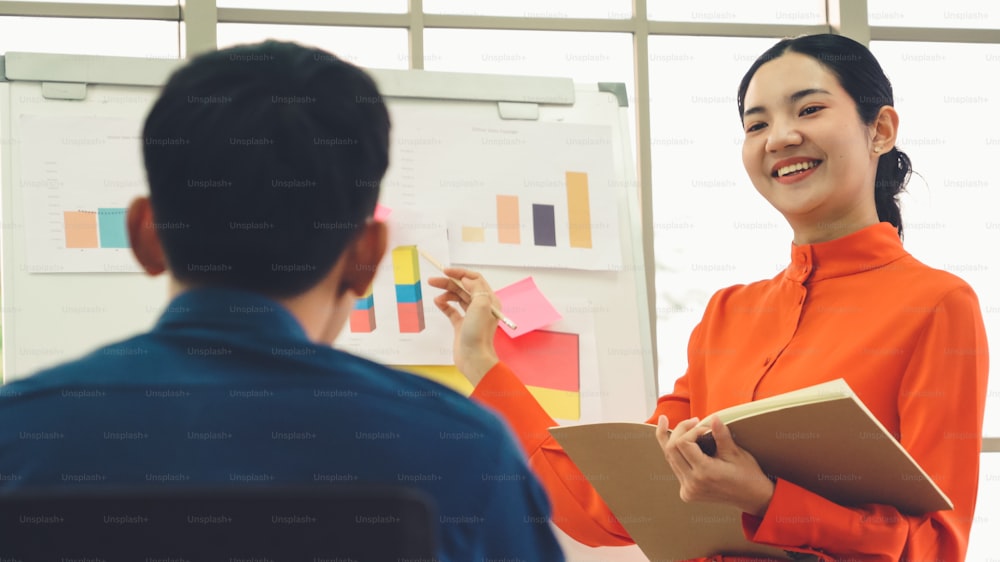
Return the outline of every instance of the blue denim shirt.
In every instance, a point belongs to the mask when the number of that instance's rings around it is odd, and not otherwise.
[[[217,289],[197,289],[174,298],[152,330],[0,388],[0,490],[23,486],[180,485],[294,485],[352,481],[410,483],[434,498],[440,522],[440,560],[460,562],[495,560],[558,562],[564,558],[549,525],[550,504],[505,425],[495,415],[442,385],[310,341],[296,319],[279,304],[254,293]]]

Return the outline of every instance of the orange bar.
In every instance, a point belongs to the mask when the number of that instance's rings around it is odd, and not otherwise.
[[[484,228],[480,227],[462,226],[462,242],[485,242],[485,232]]]
[[[509,195],[499,195],[496,197],[497,211],[498,239],[499,243],[508,244],[520,244],[520,229],[518,197]]]
[[[97,212],[71,211],[64,211],[64,223],[66,246],[68,248],[99,248],[98,235]]]
[[[586,173],[578,172],[566,172],[566,184],[568,209],[570,246],[576,248],[592,248],[591,221],[589,199],[588,177]]]

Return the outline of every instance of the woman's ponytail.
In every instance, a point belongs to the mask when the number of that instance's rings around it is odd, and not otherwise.
[[[899,196],[905,189],[911,173],[911,162],[908,156],[903,152],[894,147],[888,152],[882,155],[879,160],[876,173],[874,195],[879,220],[889,222],[896,227],[899,237],[903,238],[903,227],[899,200]]]

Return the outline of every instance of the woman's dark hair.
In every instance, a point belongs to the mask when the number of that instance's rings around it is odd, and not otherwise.
[[[892,87],[878,62],[865,46],[847,37],[830,34],[819,34],[781,40],[758,57],[741,80],[738,91],[738,108],[741,121],[743,117],[745,96],[751,79],[762,65],[790,51],[808,56],[818,61],[836,76],[841,86],[855,101],[858,113],[863,123],[870,126],[875,120],[882,106],[894,106]],[[894,147],[880,157],[876,174],[874,195],[879,220],[893,223],[902,239],[903,228],[898,197],[905,188],[911,172],[911,161],[905,153]]]

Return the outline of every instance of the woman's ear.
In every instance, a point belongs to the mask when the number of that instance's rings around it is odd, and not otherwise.
[[[880,109],[872,126],[873,128],[872,150],[877,153],[882,154],[889,152],[894,147],[896,143],[899,121],[898,114],[893,106],[884,106]]]
[[[134,255],[147,274],[154,276],[158,275],[167,270],[166,259],[155,226],[154,218],[148,197],[137,197],[129,206],[126,220],[130,244]]]

